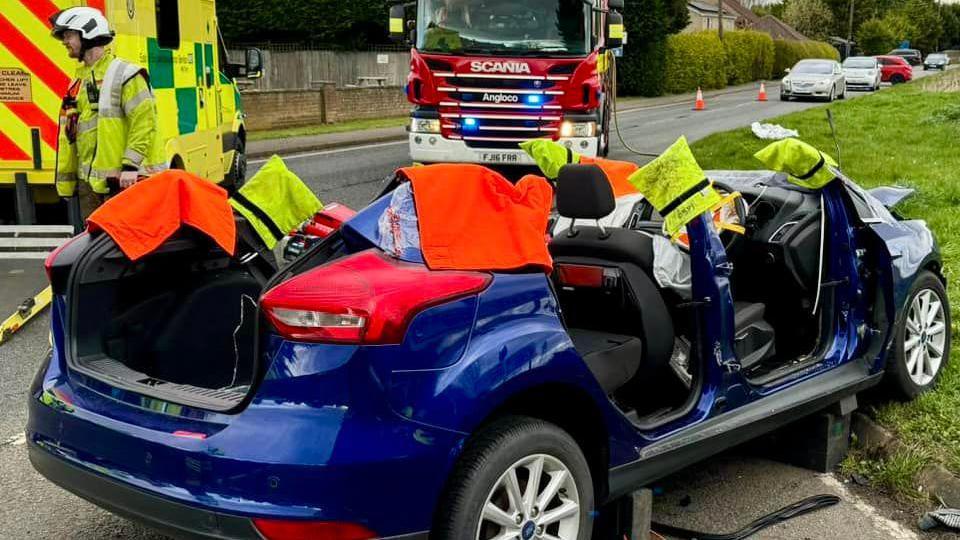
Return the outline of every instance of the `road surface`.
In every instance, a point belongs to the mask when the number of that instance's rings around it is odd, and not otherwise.
[[[709,98],[705,111],[692,111],[692,103],[660,105],[649,107],[622,108],[619,112],[620,130],[624,140],[634,149],[643,152],[657,153],[665,149],[682,134],[691,142],[716,132],[748,126],[754,122],[813,107],[822,106],[823,102],[807,101],[780,101],[776,90],[769,92],[771,100],[758,103],[756,91],[748,90]],[[291,155],[284,158],[289,167],[310,185],[324,202],[337,201],[358,209],[369,202],[379,191],[379,182],[397,168],[410,164],[407,141],[397,141]],[[651,158],[637,156],[626,150],[614,133],[610,133],[612,141],[610,157],[642,163]],[[249,174],[253,174],[266,160],[252,160]],[[848,100],[864,96],[859,92],[848,92]],[[920,68],[914,76],[921,77],[926,75]]]

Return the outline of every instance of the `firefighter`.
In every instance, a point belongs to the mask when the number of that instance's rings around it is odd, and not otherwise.
[[[51,17],[52,35],[64,44],[70,57],[80,62],[76,76],[64,97],[60,115],[60,130],[56,182],[58,194],[65,199],[79,194],[81,215],[86,218],[113,191],[132,186],[138,179],[166,169],[155,100],[146,69],[118,58],[107,47],[113,40],[114,34],[103,14],[95,8],[73,7],[59,12]]]

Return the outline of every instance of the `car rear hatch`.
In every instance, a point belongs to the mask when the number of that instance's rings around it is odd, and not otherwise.
[[[152,253],[132,263],[106,234],[80,236],[70,254],[53,254],[49,270],[54,289],[63,304],[64,357],[71,374],[96,380],[116,388],[182,405],[223,412],[239,408],[263,369],[257,358],[258,297],[273,267],[248,252],[233,258],[200,233],[185,227]]]

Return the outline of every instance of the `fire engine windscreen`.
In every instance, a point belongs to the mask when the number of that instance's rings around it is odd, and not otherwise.
[[[590,35],[591,7],[582,0],[527,0],[521,3],[514,0],[423,0],[419,3],[417,47],[421,52],[446,53],[460,53],[484,55],[529,55],[536,52],[552,56],[559,55],[583,56],[591,51]]]

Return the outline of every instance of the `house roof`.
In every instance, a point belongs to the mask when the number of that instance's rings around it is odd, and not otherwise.
[[[789,25],[785,23],[776,17],[769,14],[759,18],[752,26],[752,29],[768,33],[775,39],[807,40],[808,38]]]
[[[688,9],[696,11],[702,14],[708,14],[717,15],[718,9],[716,2],[697,0],[691,0],[687,2]],[[737,15],[726,9],[727,2],[725,2],[724,18],[731,19],[736,18]]]
[[[758,21],[760,17],[755,14],[751,9],[743,5],[737,0],[723,0],[724,5],[724,9],[737,14],[738,18],[741,18],[745,20],[748,26]]]

